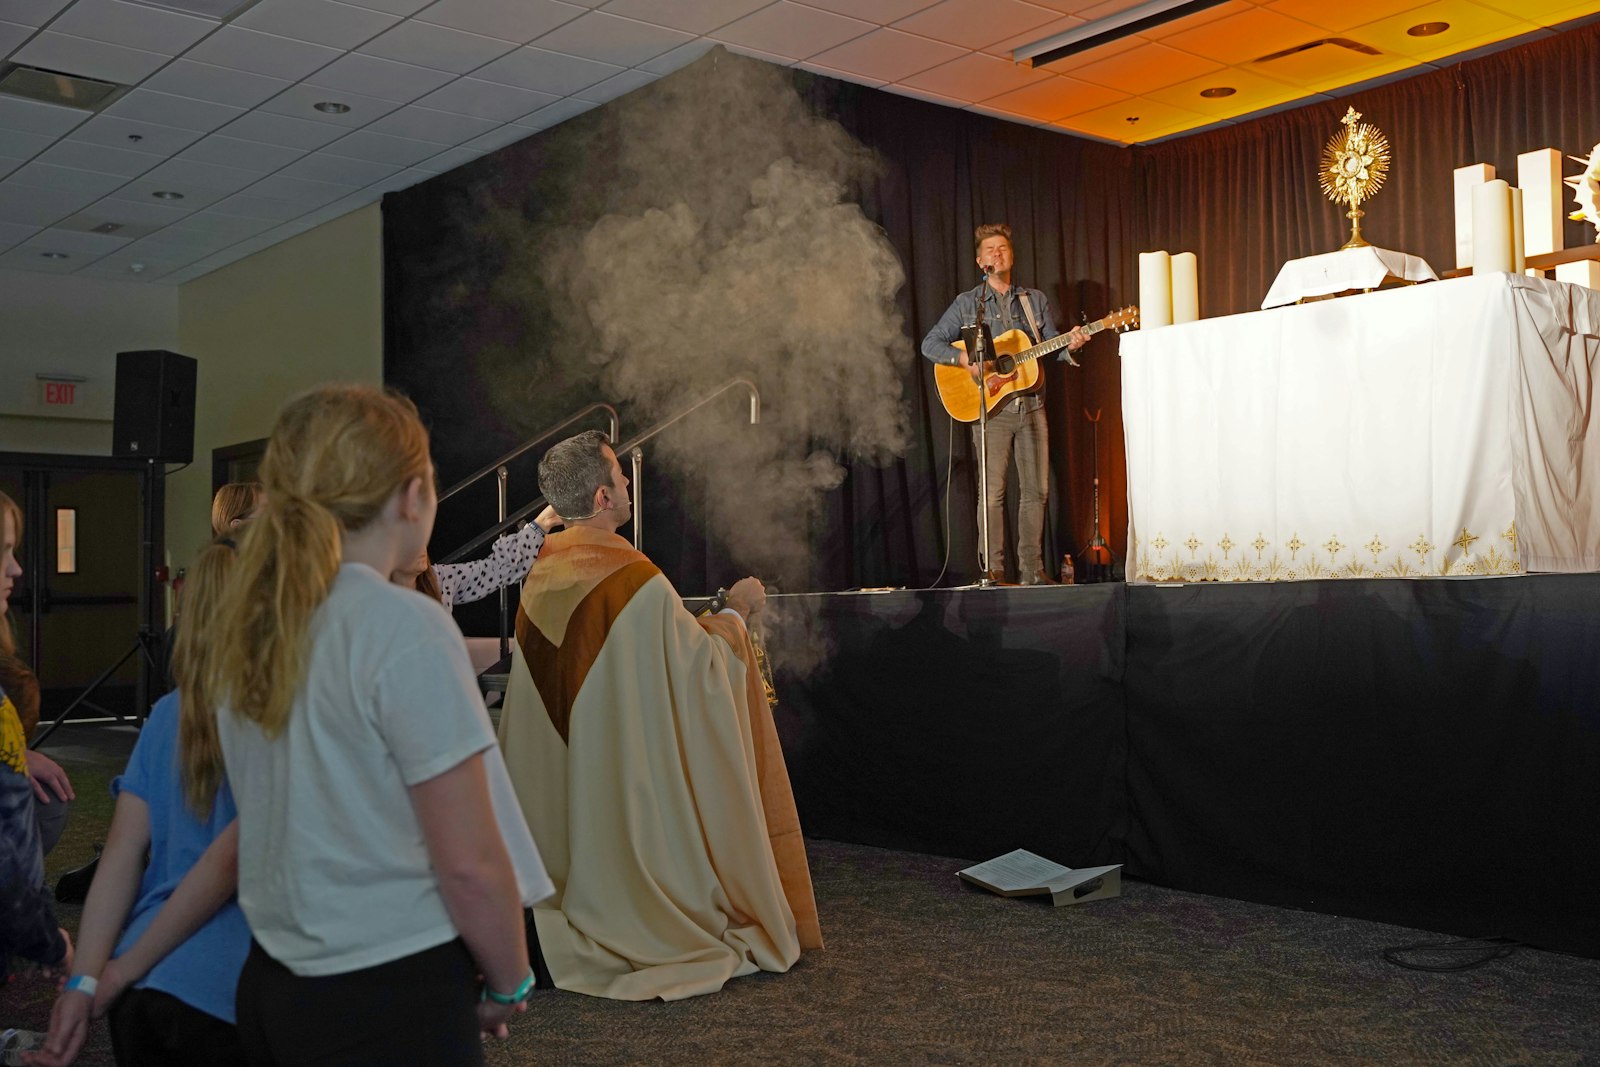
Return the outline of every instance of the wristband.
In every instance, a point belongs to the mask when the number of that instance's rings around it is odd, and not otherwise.
[[[509,994],[498,993],[485,984],[483,988],[480,1000],[490,1000],[503,1005],[516,1005],[526,1001],[535,987],[536,980],[532,969],[513,993]]]
[[[92,998],[96,995],[98,984],[97,978],[86,974],[79,974],[71,977],[65,985],[64,990],[80,992]]]

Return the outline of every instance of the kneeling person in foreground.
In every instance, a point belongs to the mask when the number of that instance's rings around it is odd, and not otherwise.
[[[725,613],[697,620],[656,566],[615,533],[631,516],[628,483],[604,434],[589,432],[554,445],[539,465],[540,488],[568,526],[550,537],[524,587],[500,741],[524,812],[558,893],[533,911],[539,944],[558,988],[622,1000],[677,999],[718,991],[727,979],[761,970],[786,972],[804,949],[822,947],[809,873],[789,779],[743,618],[763,607],[766,593],[754,578],[735,584]]]

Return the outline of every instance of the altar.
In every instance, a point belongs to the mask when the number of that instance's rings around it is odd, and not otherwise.
[[[1600,426],[1595,419],[1595,371],[1600,368],[1600,291],[1499,272],[1130,333],[1120,342],[1129,490],[1128,580],[1135,583],[1393,577],[1472,577],[1600,570]]]

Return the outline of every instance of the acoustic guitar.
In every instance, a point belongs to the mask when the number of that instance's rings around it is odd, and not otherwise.
[[[1014,393],[1030,391],[1038,382],[1040,370],[1036,361],[1068,346],[1073,336],[1068,332],[1036,345],[1021,329],[1011,329],[993,340],[996,358],[989,363],[981,390],[968,368],[957,364],[933,364],[935,382],[943,406],[954,420],[971,423],[980,419],[980,397],[990,413]],[[1127,330],[1139,326],[1139,308],[1128,305],[1080,328],[1089,335],[1108,329]],[[965,351],[965,343],[957,340],[954,347]]]

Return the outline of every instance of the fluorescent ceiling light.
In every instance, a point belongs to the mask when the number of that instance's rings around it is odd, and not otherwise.
[[[1015,63],[1027,62],[1036,68],[1067,57],[1222,4],[1230,0],[1150,0],[1145,3],[1013,50],[1012,57]]]

